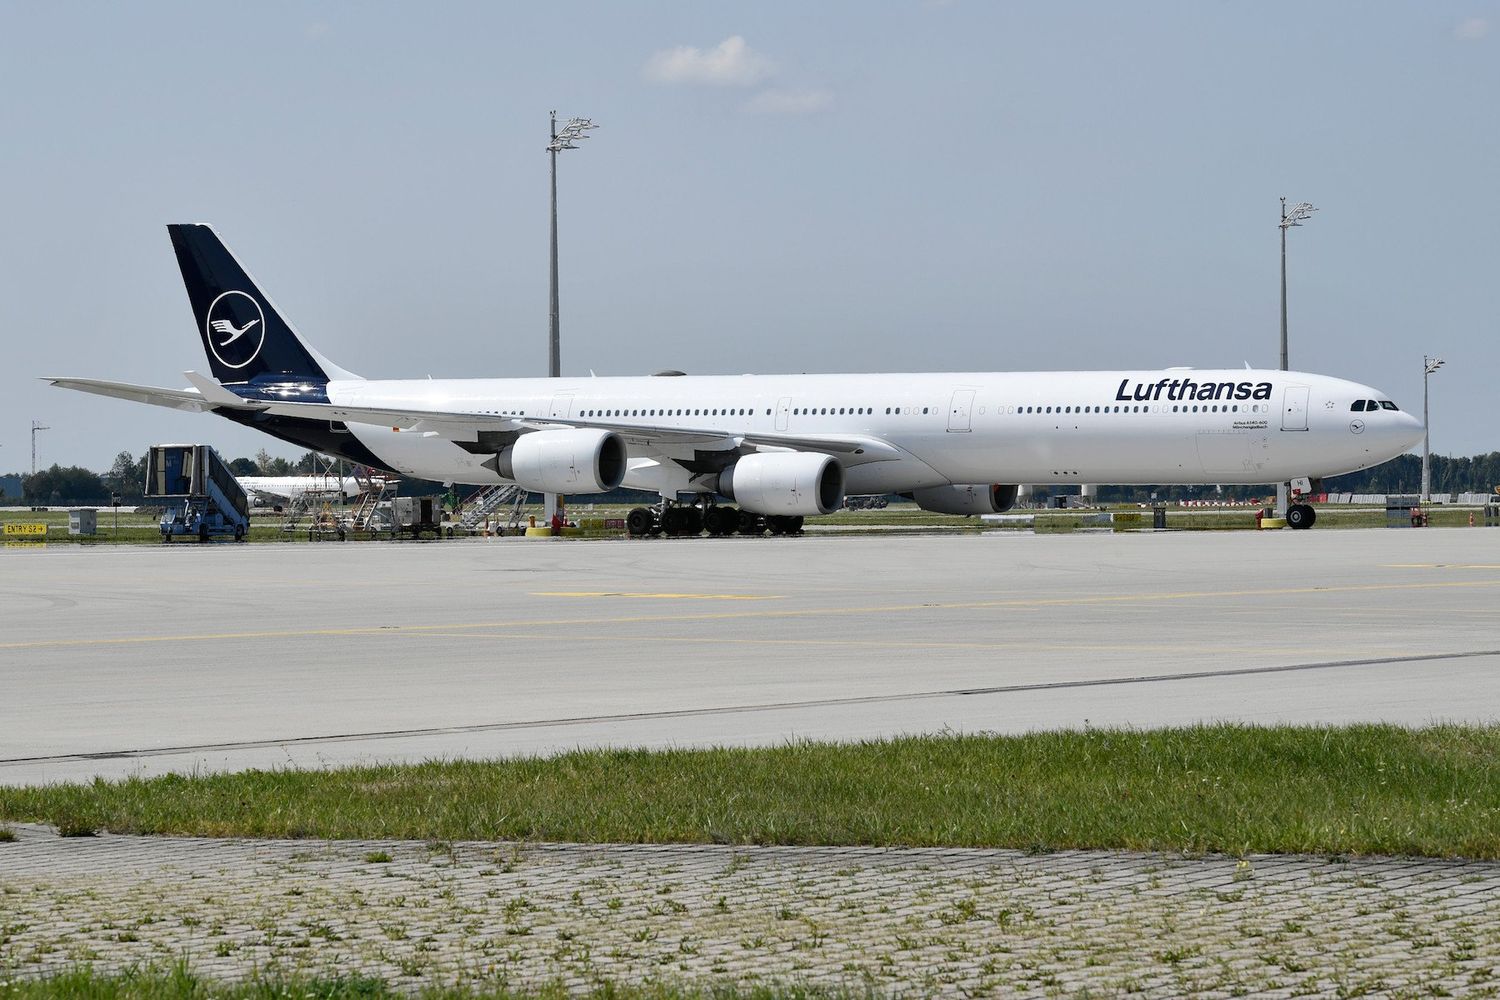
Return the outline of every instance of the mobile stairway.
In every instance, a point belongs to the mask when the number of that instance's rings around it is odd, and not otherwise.
[[[163,541],[170,542],[176,537],[195,537],[202,543],[213,537],[231,537],[241,542],[249,531],[249,503],[247,495],[226,464],[209,445],[154,445],[148,451],[145,497],[162,501],[166,509],[159,523]]]
[[[526,490],[516,484],[501,484],[487,487],[477,492],[467,500],[458,522],[459,527],[471,533],[488,524],[492,517],[498,523],[504,518],[502,533],[507,530],[513,534],[518,528],[527,496]]]

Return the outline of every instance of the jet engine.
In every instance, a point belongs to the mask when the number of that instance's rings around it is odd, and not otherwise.
[[[622,439],[614,432],[598,429],[581,428],[536,431],[522,434],[512,446],[499,454],[495,466],[499,475],[533,492],[570,494],[607,492],[619,486],[624,477],[627,465],[627,449]]]
[[[839,508],[844,501],[844,474],[842,466],[830,456],[813,453],[760,453],[745,456],[719,474],[718,491],[744,509],[758,514],[798,516],[827,514]]]
[[[1014,506],[1018,493],[1017,485],[955,484],[914,490],[910,497],[924,510],[957,515],[973,515],[1005,512]]]

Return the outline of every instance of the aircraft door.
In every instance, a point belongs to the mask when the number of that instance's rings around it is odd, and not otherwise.
[[[1289,386],[1284,391],[1282,431],[1308,431],[1307,408],[1311,389],[1306,386]]]
[[[976,393],[974,389],[959,389],[954,392],[951,400],[948,429],[949,432],[962,433],[970,432],[973,403]]]
[[[775,429],[779,431],[786,431],[788,428],[791,403],[791,397],[783,397],[778,400],[775,421]]]
[[[571,417],[571,412],[574,398],[572,394],[564,394],[558,393],[552,399],[549,416],[566,419]]]

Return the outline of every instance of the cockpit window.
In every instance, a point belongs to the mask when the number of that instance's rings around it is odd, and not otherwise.
[[[1394,411],[1399,409],[1395,403],[1389,400],[1381,400],[1380,403],[1381,408]]]
[[[1353,402],[1351,406],[1351,411],[1358,412],[1363,412],[1366,408],[1366,400],[1360,399]]]

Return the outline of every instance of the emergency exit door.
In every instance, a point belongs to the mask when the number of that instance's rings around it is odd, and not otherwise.
[[[1284,391],[1284,398],[1282,420],[1282,431],[1308,431],[1307,407],[1311,388],[1304,386],[1289,386]]]
[[[954,391],[950,404],[948,432],[971,432],[971,421],[973,402],[977,391],[970,389],[962,389]]]

